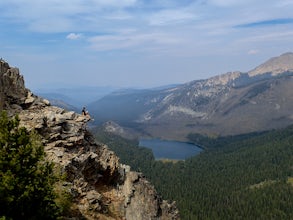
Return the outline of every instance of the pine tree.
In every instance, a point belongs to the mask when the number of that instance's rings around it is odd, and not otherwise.
[[[57,180],[56,176],[53,173],[53,164],[45,160],[45,154],[43,145],[35,132],[29,132],[25,127],[19,127],[19,119],[16,117],[12,119],[8,118],[7,113],[3,111],[0,117],[0,219],[2,215],[6,219],[56,219],[59,214],[59,210],[54,201],[56,197],[54,190],[54,184]]]

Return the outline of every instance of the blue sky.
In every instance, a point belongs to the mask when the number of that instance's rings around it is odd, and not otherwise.
[[[150,87],[176,83],[182,83],[231,71],[248,71],[270,58],[293,50],[293,0],[156,0],[25,0],[0,1],[1,12],[0,17],[0,56],[9,62],[11,66],[18,66],[25,78],[27,87],[34,89],[46,87],[52,88],[89,85],[90,86]]]

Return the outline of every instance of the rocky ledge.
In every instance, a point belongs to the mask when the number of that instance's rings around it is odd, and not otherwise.
[[[17,68],[12,68],[5,62],[1,59],[0,66],[0,73],[1,103],[0,108],[8,111],[11,115],[18,114],[21,121],[20,124],[30,130],[35,129],[40,135],[45,148],[48,158],[60,167],[62,171],[66,173],[66,181],[63,186],[70,192],[74,200],[75,209],[67,219],[125,219],[129,220],[150,219],[179,219],[179,213],[176,207],[175,202],[169,203],[161,198],[153,187],[141,173],[131,171],[129,166],[119,163],[119,158],[103,144],[96,143],[93,136],[88,130],[86,124],[90,120],[88,117],[53,106],[46,100],[33,95],[24,85],[24,81]]]

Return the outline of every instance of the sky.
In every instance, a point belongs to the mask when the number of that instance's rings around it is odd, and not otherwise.
[[[293,50],[293,0],[114,0],[0,0],[0,56],[12,66],[19,68],[28,88],[32,89],[83,86],[109,86],[142,88],[181,83],[197,80],[232,71],[249,71],[268,59]]]

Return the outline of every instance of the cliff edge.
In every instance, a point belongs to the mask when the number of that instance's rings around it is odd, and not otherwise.
[[[169,203],[161,198],[153,187],[141,173],[131,171],[129,166],[119,163],[119,158],[111,151],[105,145],[96,143],[93,136],[86,128],[86,124],[89,119],[85,116],[50,105],[49,101],[34,95],[25,87],[23,78],[20,74],[17,68],[10,67],[8,63],[1,59],[0,64],[0,110],[6,110],[11,115],[19,114],[20,124],[30,130],[35,129],[41,136],[48,158],[61,167],[66,174],[67,178],[64,187],[69,190],[73,198],[75,206],[75,211],[69,216],[65,216],[69,219],[125,219],[129,220],[150,219],[163,219],[161,220],[179,219],[179,213],[176,207],[175,202]]]

